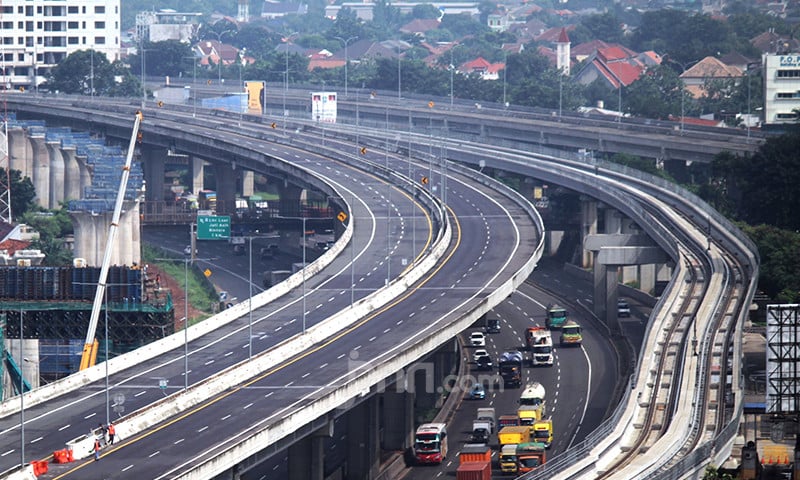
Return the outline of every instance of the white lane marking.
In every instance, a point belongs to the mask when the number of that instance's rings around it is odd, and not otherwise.
[[[197,430],[198,433],[200,433],[204,431],[210,427],[207,426],[205,426]]]
[[[160,451],[156,451],[152,453],[148,456],[148,458],[152,458],[160,454]]]

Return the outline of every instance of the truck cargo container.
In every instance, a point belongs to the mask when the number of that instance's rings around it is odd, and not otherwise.
[[[509,426],[520,426],[520,420],[518,415],[501,415],[498,419],[498,431],[504,427]]]
[[[538,382],[532,382],[534,383],[527,384],[521,395],[519,400],[520,408],[526,407],[533,410],[540,410],[536,418],[540,419],[545,416],[546,412],[545,397],[546,392],[544,387]]]
[[[459,463],[476,462],[483,462],[487,461],[491,463],[492,451],[488,444],[467,444],[461,450],[459,456]]]
[[[481,461],[479,462],[468,462],[460,464],[456,471],[456,480],[491,480],[491,461]]]
[[[520,420],[520,425],[530,427],[532,432],[534,423],[542,418],[542,412],[540,408],[529,406],[520,406],[518,410],[517,414]]]
[[[498,434],[498,438],[500,445],[515,444],[530,442],[530,428],[527,426],[511,426],[509,427],[504,427]]]

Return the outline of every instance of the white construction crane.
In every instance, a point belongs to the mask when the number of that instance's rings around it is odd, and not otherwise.
[[[123,166],[119,189],[117,195],[111,223],[109,227],[108,235],[96,291],[80,365],[80,371],[95,365],[99,345],[95,337],[100,311],[103,303],[112,251],[114,245],[129,175],[136,142],[138,137],[138,133],[143,116],[141,112],[137,112],[136,115],[124,166]]]

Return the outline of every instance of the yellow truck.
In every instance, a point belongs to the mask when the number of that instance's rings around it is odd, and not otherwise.
[[[517,458],[517,444],[506,444],[501,447],[499,458],[499,462],[500,468],[503,473],[517,473],[518,469]]]
[[[540,419],[533,424],[533,441],[542,443],[549,449],[553,441],[553,426],[551,417],[546,419]]]
[[[501,446],[505,445],[514,444],[525,443],[530,441],[530,427],[526,426],[509,426],[501,429],[498,434],[498,439]]]
[[[518,408],[517,414],[520,420],[520,425],[527,426],[532,429],[534,423],[542,418],[542,409],[537,407],[529,406],[522,406]]]

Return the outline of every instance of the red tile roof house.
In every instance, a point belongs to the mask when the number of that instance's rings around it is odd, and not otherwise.
[[[582,84],[587,85],[599,79],[615,91],[621,86],[628,86],[640,77],[645,71],[649,62],[656,59],[651,56],[646,57],[647,63],[639,58],[639,54],[619,45],[615,45],[605,48],[600,48],[592,56],[588,57],[583,68],[574,78]]]
[[[741,69],[735,66],[729,66],[713,56],[708,56],[703,59],[685,71],[679,76],[684,83],[686,90],[690,92],[696,99],[706,95],[705,86],[707,81],[715,79],[733,79],[740,81],[743,77],[743,73]]]
[[[476,73],[480,75],[483,80],[495,80],[499,79],[499,71],[506,67],[503,63],[491,63],[481,57],[479,57],[471,61],[465,63],[458,67],[457,71],[464,74],[472,74]]]

